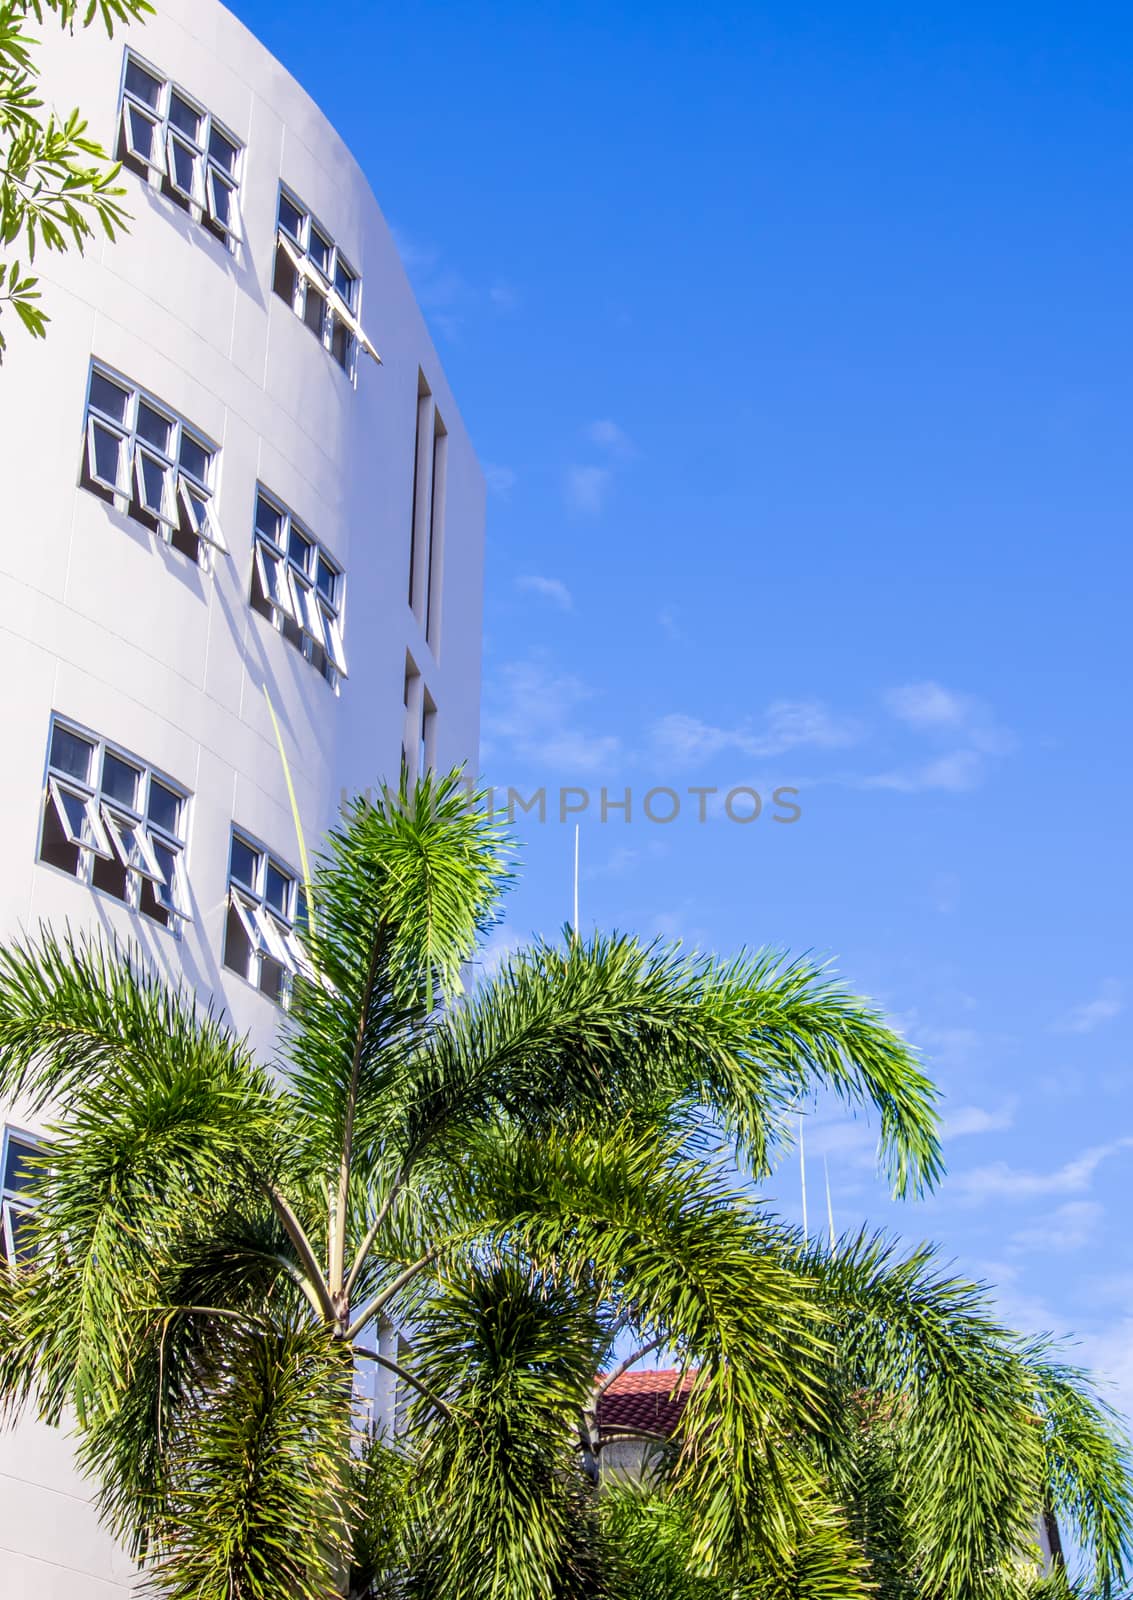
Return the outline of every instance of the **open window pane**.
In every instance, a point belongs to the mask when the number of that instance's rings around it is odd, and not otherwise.
[[[126,440],[123,436],[114,432],[105,424],[91,416],[88,420],[87,443],[87,469],[90,476],[98,485],[117,494],[125,493],[127,477],[125,462]]]
[[[175,852],[156,838],[150,836],[149,842],[162,877],[152,885],[154,897],[161,908],[170,913],[181,913],[181,904],[178,892],[178,858]]]
[[[206,179],[206,195],[209,214],[221,229],[233,235],[237,233],[237,224],[236,185],[225,178],[214,168],[209,166]]]
[[[10,1266],[17,1267],[28,1265],[35,1256],[35,1236],[33,1208],[20,1206],[6,1200],[3,1205],[3,1232],[4,1254]]]
[[[126,101],[123,108],[123,123],[127,153],[152,170],[164,173],[164,156],[160,122],[134,103]]]
[[[48,785],[50,797],[64,835],[69,844],[91,849],[104,858],[111,858],[111,847],[99,820],[93,798],[68,790],[52,776]]]
[[[256,907],[247,901],[233,890],[230,894],[230,905],[236,916],[247,940],[251,951],[257,954],[264,952],[263,937],[256,918]]]
[[[167,146],[168,158],[167,176],[173,189],[187,199],[200,204],[204,202],[200,177],[201,154],[174,134],[170,133]]]
[[[163,523],[171,526],[176,520],[173,504],[172,483],[172,469],[168,463],[139,447],[135,456],[135,476],[138,500],[143,509]]]
[[[325,646],[325,636],[322,610],[318,603],[315,591],[300,580],[294,570],[290,569],[289,574],[294,602],[296,619],[304,631],[319,644]]]
[[[280,614],[296,620],[294,606],[284,564],[279,556],[258,540],[256,544],[255,559],[263,595]]]
[[[341,623],[337,617],[324,613],[326,645],[327,652],[335,668],[342,677],[348,676]]]
[[[102,818],[121,865],[134,870],[155,884],[164,882],[163,873],[143,828],[103,803],[101,810]]]
[[[222,552],[227,553],[228,548],[215,517],[212,501],[196,490],[183,475],[179,480],[180,499],[194,531],[198,537]]]
[[[290,969],[290,956],[284,940],[284,933],[268,910],[260,906],[256,906],[254,914],[263,950],[279,965]]]

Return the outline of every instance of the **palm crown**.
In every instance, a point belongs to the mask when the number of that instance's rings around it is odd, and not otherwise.
[[[933,1184],[942,1171],[932,1088],[903,1040],[813,963],[764,954],[721,963],[619,937],[534,945],[466,994],[460,983],[508,880],[506,838],[452,777],[350,809],[311,883],[306,974],[297,981],[278,1062],[261,1064],[218,1016],[156,978],[134,951],[48,933],[0,952],[0,1095],[20,1098],[51,1125],[35,1178],[34,1261],[0,1288],[0,1383],[10,1413],[30,1405],[51,1422],[73,1415],[104,1514],[170,1597],[413,1595],[448,1600],[546,1600],[573,1595],[1007,1597],[1026,1593],[1034,1517],[1045,1506],[1071,1519],[1093,1563],[1092,1588],[1109,1595],[1123,1580],[1131,1514],[1122,1442],[1081,1378],[999,1328],[973,1286],[941,1277],[930,1259],[864,1236],[824,1251],[807,1245],[753,1200],[801,1098],[823,1086],[879,1114],[881,1155],[900,1194]],[[663,1347],[695,1378],[681,1427],[648,1483],[596,1495],[595,1375]],[[357,1366],[389,1376],[403,1422],[397,1442],[369,1440],[358,1419]]]

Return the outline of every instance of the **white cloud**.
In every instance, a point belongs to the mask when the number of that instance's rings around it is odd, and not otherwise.
[[[675,611],[669,608],[664,608],[658,614],[657,621],[663,632],[672,640],[676,641],[682,639],[683,635],[678,624]]]
[[[488,490],[503,499],[509,498],[517,480],[517,475],[513,469],[504,465],[485,462],[482,466]]]
[[[1110,978],[1103,983],[1099,993],[1094,999],[1075,1008],[1055,1026],[1057,1031],[1079,1034],[1088,1033],[1117,1017],[1124,1010],[1124,987],[1118,980]]]
[[[580,774],[588,774],[609,765],[620,752],[620,740],[612,735],[594,735],[579,725],[583,708],[596,697],[590,687],[573,674],[554,672],[541,660],[508,663],[490,673],[486,684],[482,755],[485,759],[502,754],[553,769],[563,783]],[[510,782],[510,774],[497,772],[497,781]]]
[[[725,751],[736,751],[748,756],[767,757],[805,746],[827,748],[852,744],[861,735],[857,723],[834,716],[821,703],[780,701],[769,706],[763,715],[762,726],[754,727],[748,722],[729,728],[718,727],[681,713],[669,714],[653,727],[654,740],[663,754],[676,761],[691,762],[708,759]]]
[[[584,515],[595,516],[600,514],[605,504],[612,478],[612,471],[606,467],[574,465],[568,468],[564,483],[565,498],[569,508]]]
[[[902,793],[918,793],[930,791],[967,792],[977,787],[984,777],[984,763],[979,753],[972,750],[959,750],[943,757],[908,769],[896,769],[872,775],[868,775],[856,780],[856,786],[866,789],[879,789]]]
[[[1066,1202],[1038,1219],[1031,1225],[1013,1233],[1010,1240],[1011,1249],[1018,1252],[1038,1251],[1042,1252],[1067,1253],[1083,1248],[1091,1241],[1104,1214],[1104,1207],[1095,1201],[1081,1200]]]
[[[1008,1101],[994,1111],[976,1106],[961,1106],[945,1114],[942,1127],[942,1137],[946,1139],[1003,1131],[1013,1126],[1015,1118],[1016,1101]]]
[[[895,687],[884,695],[885,704],[894,717],[914,727],[960,726],[968,720],[972,704],[966,697],[958,695],[931,681]]]
[[[519,302],[519,296],[514,286],[503,280],[498,279],[493,283],[488,292],[490,301],[499,312],[508,312],[516,308]]]
[[[571,610],[573,606],[573,598],[569,589],[561,580],[537,575],[527,575],[516,578],[516,587],[521,590],[535,594],[551,601],[564,610]]]
[[[601,419],[590,423],[585,431],[588,438],[591,442],[617,456],[628,457],[635,453],[633,444],[626,432],[612,419]]]
[[[1021,1200],[1049,1195],[1085,1193],[1089,1190],[1096,1172],[1102,1163],[1133,1145],[1133,1137],[1126,1136],[1089,1149],[1052,1172],[1038,1173],[1012,1168],[1003,1161],[955,1175],[949,1182],[949,1192],[971,1203],[984,1203],[995,1200]]]

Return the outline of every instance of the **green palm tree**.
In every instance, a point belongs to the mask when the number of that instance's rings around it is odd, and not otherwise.
[[[899,1194],[934,1184],[940,1173],[933,1091],[903,1040],[813,963],[764,954],[722,964],[620,937],[537,945],[465,993],[460,982],[507,886],[507,840],[453,777],[350,809],[313,877],[305,975],[297,981],[278,1062],[260,1063],[217,1015],[156,977],[135,950],[48,932],[0,951],[0,1097],[19,1098],[50,1125],[34,1180],[33,1259],[0,1283],[0,1389],[10,1416],[30,1407],[53,1423],[72,1418],[107,1523],[146,1564],[159,1592],[188,1600],[277,1600],[349,1594],[445,1600],[545,1600],[628,1593],[627,1528],[592,1490],[594,1373],[663,1347],[696,1377],[679,1438],[652,1493],[682,1532],[681,1573],[734,1595],[865,1596],[880,1560],[849,1417],[860,1394],[883,1396],[906,1463],[876,1503],[894,1503],[892,1565],[932,1600],[1005,1600],[1040,1505],[1075,1515],[1105,1586],[1121,1582],[1131,1513],[1119,1444],[1074,1380],[1053,1374],[1043,1396],[1053,1445],[1045,1452],[1032,1362],[959,1290],[863,1241],[828,1258],[807,1249],[752,1200],[752,1185],[769,1174],[800,1098],[824,1087],[879,1113],[881,1154]],[[368,1440],[358,1394],[361,1367],[394,1383],[403,1426],[398,1444]]]

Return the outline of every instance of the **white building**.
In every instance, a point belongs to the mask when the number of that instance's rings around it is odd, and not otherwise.
[[[287,987],[300,864],[287,770],[309,848],[333,820],[341,796],[398,776],[399,766],[475,764],[478,736],[484,496],[481,474],[379,207],[351,154],[297,83],[216,0],[162,0],[155,18],[107,39],[100,25],[71,37],[45,27],[41,60],[47,101],[63,112],[81,105],[94,137],[124,157],[132,231],[122,242],[39,262],[51,321],[47,343],[32,343],[12,322],[0,389],[4,521],[0,541],[0,669],[5,685],[0,936],[48,923],[109,930],[140,942],[157,968],[223,1003],[235,1027],[269,1052]],[[62,1435],[34,1424],[0,1436],[0,1593],[12,1600],[110,1600],[133,1587],[133,1566],[99,1529]],[[20,1138],[35,1135],[15,1107],[5,1115],[5,1247],[14,1248]]]

